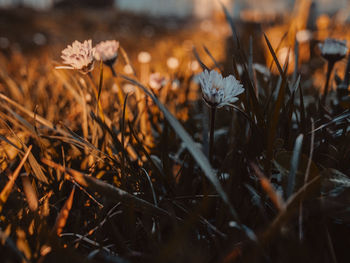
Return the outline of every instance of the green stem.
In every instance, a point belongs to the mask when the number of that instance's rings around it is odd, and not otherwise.
[[[113,67],[113,65],[108,64],[108,66],[110,69],[112,73],[113,77],[117,77],[117,74]]]
[[[331,73],[335,64],[333,61],[329,61],[327,67],[327,72],[326,81],[324,89],[324,91],[321,101],[322,104],[325,105],[327,95],[328,95],[329,84]]]
[[[214,138],[215,119],[216,108],[215,106],[211,106],[210,111],[210,126],[209,143],[209,160],[212,165],[213,156]]]

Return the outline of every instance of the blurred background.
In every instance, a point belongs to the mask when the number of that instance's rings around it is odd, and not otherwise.
[[[217,60],[225,64],[225,72],[231,63],[232,45],[228,40],[231,33],[219,1],[205,0],[53,0],[0,0],[0,55],[10,56],[21,54],[28,58],[37,57],[38,52],[56,65],[60,63],[60,51],[75,40],[93,39],[93,45],[103,40],[114,39],[119,41],[129,55],[132,61],[136,61],[138,52],[147,51],[152,55],[153,69],[159,71],[168,57],[176,57],[181,62],[195,59],[191,48],[196,47],[200,55],[205,55],[203,45],[207,48]],[[345,38],[349,36],[346,25],[350,18],[350,2],[346,0],[267,0],[263,1],[253,0],[222,0],[235,21],[236,25],[245,47],[249,47],[249,42],[251,38],[255,63],[269,64],[271,59],[261,32],[266,33],[275,49],[280,43],[279,57],[285,57],[287,47],[293,47],[297,32],[302,44],[299,64],[307,61],[315,50],[316,43],[323,41],[326,37]],[[291,64],[290,71],[293,71],[293,51],[290,60]],[[319,87],[324,79],[320,75]],[[204,63],[212,63],[209,57]],[[256,50],[265,50],[257,53]]]
[[[40,10],[47,10],[51,8],[66,6],[80,6],[103,7],[113,7],[117,9],[157,16],[171,16],[184,17],[188,16],[203,17],[210,16],[214,8],[219,6],[219,1],[203,0],[145,0],[101,0],[99,1],[89,0],[6,0],[0,0],[0,6],[4,8],[28,7]],[[247,9],[254,10],[264,13],[286,12],[295,4],[296,0],[268,0],[264,1],[252,0],[223,0],[221,2],[230,8],[234,8],[234,14],[237,18],[243,10]],[[326,12],[333,13],[342,8],[349,8],[349,4],[347,0],[316,0],[315,2],[318,7],[318,12]]]
[[[168,31],[174,29],[193,29],[194,25],[209,32],[214,29],[209,19],[215,18],[217,23],[222,15],[222,10],[218,1],[206,0],[85,0],[0,0],[0,49],[6,49],[12,44],[13,48],[24,50],[44,46],[48,44],[58,44],[62,46],[61,42],[68,42],[75,39],[90,38],[97,41],[113,33],[118,39],[126,37],[128,39],[134,35],[141,37],[151,38],[162,30]],[[271,23],[285,21],[292,16],[292,10],[299,6],[307,6],[309,24],[310,28],[316,23],[315,19],[322,14],[336,18],[338,23],[345,23],[349,21],[350,13],[350,3],[346,0],[267,0],[263,1],[255,0],[221,0],[235,19],[245,22],[262,23]],[[207,23],[198,24],[193,21],[206,21]]]
[[[48,253],[47,236],[72,188],[68,180],[63,181],[63,172],[45,172],[52,182],[47,186],[33,178],[29,168],[22,182],[40,191],[39,215],[28,210],[21,185],[11,195],[0,217],[0,237],[12,236],[28,259],[49,256],[45,262],[82,262],[87,254],[93,258],[102,247],[138,262],[179,262],[214,262],[217,257],[238,257],[244,252],[260,259],[241,262],[267,262],[266,255],[260,256],[260,241],[255,254],[241,234],[227,207],[212,195],[207,205],[207,184],[197,165],[154,103],[119,73],[135,78],[150,88],[152,73],[159,73],[158,83],[163,87],[153,90],[159,99],[184,126],[195,142],[207,149],[209,114],[195,79],[202,71],[201,62],[211,69],[217,69],[225,75],[234,74],[246,88],[236,114],[225,109],[218,111],[215,126],[216,153],[214,165],[227,192],[243,223],[258,233],[280,233],[268,252],[275,259],[268,262],[350,262],[348,248],[350,234],[349,223],[349,112],[348,79],[346,58],[335,64],[330,83],[330,90],[342,85],[342,93],[328,92],[330,110],[320,104],[319,97],[326,82],[327,63],[320,54],[319,44],[328,37],[350,41],[350,0],[221,0],[233,18],[242,49],[233,41],[231,29],[218,0],[0,0],[0,122],[0,171],[0,189],[9,189],[3,187],[22,157],[12,144],[22,141],[27,145],[33,145],[33,159],[50,158],[60,164],[92,175],[157,205],[156,191],[160,206],[173,215],[186,218],[183,225],[163,217],[158,221],[133,210],[134,204],[120,208],[104,195],[97,197],[107,204],[103,211],[93,198],[77,189],[72,211],[66,227],[67,235],[61,239],[65,246],[77,252],[77,260],[56,245]],[[115,77],[111,70],[96,63],[92,75],[69,70],[56,70],[54,66],[62,66],[61,51],[75,40],[83,41],[91,38],[94,46],[101,41],[114,39],[120,42],[119,56],[113,68],[119,76]],[[295,169],[296,185],[305,182],[306,169],[325,180],[315,198],[305,203],[305,238],[296,230],[301,221],[289,215],[291,209],[267,200],[272,191],[274,201],[280,195],[270,189],[283,189],[292,177],[291,163]],[[262,178],[252,164],[264,168],[272,183],[264,186]],[[271,54],[285,67],[288,79],[280,77]],[[275,223],[275,215],[282,221],[290,217],[292,224],[287,227]],[[301,133],[305,135],[303,150],[298,153],[299,138]],[[99,127],[91,112],[104,118]],[[7,253],[8,248],[0,244],[0,255]],[[269,50],[264,34],[269,38],[273,51]],[[177,257],[177,246],[181,247],[182,258]],[[292,196],[293,204],[299,206],[299,200]],[[98,243],[85,242],[87,236]],[[315,133],[315,147],[310,136]],[[42,175],[33,168],[36,178]],[[78,238],[70,233],[85,235]],[[150,260],[159,255],[159,261]]]

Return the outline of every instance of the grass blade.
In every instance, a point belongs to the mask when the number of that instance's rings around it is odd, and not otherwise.
[[[285,73],[284,73],[282,68],[279,62],[275,52],[273,49],[273,48],[265,33],[264,32],[264,37],[267,44],[270,52],[276,65],[279,72],[282,78],[285,78]]]
[[[203,48],[209,57],[210,57],[214,64],[217,69],[220,69],[218,70],[222,73],[223,71],[219,64],[211,53],[205,45],[203,45]]]
[[[192,50],[195,57],[198,62],[202,68],[203,72],[205,70],[211,71],[210,70],[202,61],[195,47],[194,46]]]
[[[60,211],[59,215],[57,217],[53,230],[59,237],[62,232],[64,227],[65,227],[67,220],[69,216],[70,211],[72,207],[74,196],[75,190],[75,186],[74,186],[69,196],[64,205]]]
[[[24,193],[26,197],[29,209],[32,211],[36,211],[38,208],[38,201],[37,194],[32,184],[28,175],[26,174],[25,174],[21,176],[23,188]]]
[[[101,59],[100,66],[100,70],[99,81],[98,88],[97,101],[101,100],[100,99],[100,97],[103,85],[103,63]]]
[[[301,133],[297,138],[294,145],[293,156],[292,154],[290,173],[288,179],[288,183],[286,193],[286,197],[289,198],[293,192],[295,184],[296,174],[298,170],[301,153],[302,146],[303,140],[303,136]]]
[[[23,166],[27,160],[31,152],[32,146],[29,146],[27,149],[25,154],[20,163],[14,172],[5,186],[2,190],[0,194],[0,212],[1,212],[3,207],[7,200],[11,192],[15,182]]]
[[[314,132],[318,131],[335,123],[339,121],[345,120],[346,119],[350,117],[350,110],[347,110],[337,116],[332,120],[326,123],[321,125],[315,129],[309,132],[310,135],[313,131]]]
[[[111,185],[100,180],[72,169],[64,167],[47,159],[42,159],[42,162],[49,166],[62,172],[66,172],[71,175],[76,182],[82,186],[92,189],[94,191],[98,192],[102,195],[115,199],[140,211],[153,215],[164,216],[169,218],[173,218],[173,216],[165,210],[156,206],[125,191],[117,187]]]
[[[296,193],[290,196],[286,203],[286,208],[282,211],[277,216],[260,238],[262,244],[267,246],[269,242],[278,232],[283,225],[289,221],[299,206],[300,201],[305,198],[306,195],[311,193],[314,188],[318,186],[321,180],[321,176],[317,176],[311,180],[297,191]]]
[[[250,164],[256,174],[260,180],[261,185],[264,190],[267,194],[275,206],[279,211],[282,211],[285,207],[285,205],[284,201],[279,193],[275,190],[273,186],[268,179],[261,171],[258,166],[254,163],[252,163]]]
[[[220,3],[223,9],[226,19],[230,26],[232,33],[232,34],[234,38],[237,49],[239,49],[240,51],[241,47],[240,42],[238,36],[233,20],[224,4]]]
[[[126,109],[127,101],[129,94],[130,93],[127,93],[124,100],[122,116],[121,125],[121,141],[122,147],[125,147],[125,123]],[[126,159],[125,155],[125,151],[122,151],[122,155],[121,170],[121,175],[122,179],[124,178],[125,174],[125,159]]]
[[[27,109],[18,103],[14,101],[6,96],[4,94],[0,93],[0,99],[1,99],[7,102],[16,108],[30,117],[34,119],[39,123],[53,130],[62,134],[63,135],[69,135],[64,130],[60,128],[55,126],[54,124],[42,117]]]
[[[276,55],[268,39],[264,33],[265,40],[274,59],[280,73],[280,76],[282,80],[282,82],[279,89],[277,98],[274,109],[272,114],[272,118],[270,121],[268,133],[267,152],[266,169],[269,173],[270,169],[270,160],[272,159],[273,149],[273,145],[277,131],[278,123],[280,115],[280,112],[283,107],[287,82],[285,73],[282,69],[279,63]],[[287,67],[285,67],[285,72],[287,69]]]

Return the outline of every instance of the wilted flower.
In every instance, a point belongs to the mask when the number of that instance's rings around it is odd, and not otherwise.
[[[138,56],[138,61],[141,63],[149,63],[151,61],[151,57],[150,53],[143,51],[139,53]]]
[[[244,92],[243,86],[232,74],[227,77],[223,78],[221,74],[214,70],[210,71],[206,70],[198,75],[198,80],[201,86],[204,101],[210,106],[219,108],[223,106],[228,105],[237,101],[239,98],[235,97]]]
[[[160,76],[162,75],[158,72],[154,72],[156,73],[152,73],[149,78],[149,84],[152,89],[158,90],[166,84],[166,80],[164,76]]]
[[[346,40],[339,40],[335,39],[327,38],[324,42],[323,44],[319,44],[319,49],[320,47],[322,57],[329,61],[334,62],[338,61],[344,58],[346,55],[348,51],[347,44]]]
[[[96,49],[95,51],[94,58],[97,60],[102,60],[105,64],[112,65],[113,65],[116,60],[118,55],[119,43],[118,41],[114,40],[109,40],[107,41],[103,41],[96,45],[95,48]]]
[[[86,40],[82,43],[76,40],[71,44],[73,45],[68,45],[68,47],[62,51],[62,55],[61,58],[63,59],[63,63],[71,66],[65,66],[55,67],[58,68],[75,69],[80,71],[85,74],[93,70],[94,56],[95,50],[92,46],[92,41],[90,40]]]

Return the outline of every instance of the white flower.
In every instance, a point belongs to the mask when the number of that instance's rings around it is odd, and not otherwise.
[[[113,64],[118,56],[119,42],[115,40],[109,40],[107,41],[103,41],[96,45],[95,47],[96,51],[95,50],[94,58],[97,60],[102,60],[104,63],[109,64]]]
[[[323,44],[319,44],[319,49],[320,47],[322,57],[323,57],[327,60],[329,60],[335,62],[345,57],[348,51],[347,45],[347,41],[345,40],[339,40],[335,39],[327,38],[324,42]]]
[[[94,56],[95,49],[93,48],[92,47],[92,41],[90,40],[86,40],[82,43],[76,40],[71,44],[73,45],[68,45],[68,47],[62,51],[62,55],[61,58],[63,59],[63,63],[68,65],[70,66],[65,66],[55,67],[59,69],[61,68],[72,69],[80,70],[83,73],[85,74],[93,70]]]
[[[243,86],[232,74],[227,77],[223,78],[221,74],[214,70],[210,71],[206,70],[198,75],[197,78],[200,84],[202,91],[204,101],[210,106],[219,108],[223,106],[232,104],[238,100],[237,96],[245,91],[244,90]]]
[[[154,72],[156,73],[152,73],[149,77],[149,84],[152,89],[158,90],[166,84],[166,80],[164,76],[160,76],[162,75],[158,72]]]
[[[135,86],[131,84],[127,83],[128,84],[124,84],[123,87],[122,87],[125,93],[131,93],[135,91]]]
[[[149,63],[151,61],[151,57],[150,53],[143,51],[139,53],[138,56],[138,61],[141,63]]]
[[[174,57],[171,57],[167,59],[167,62],[166,62],[169,69],[173,69],[174,70],[179,67],[179,61],[178,59]]]

